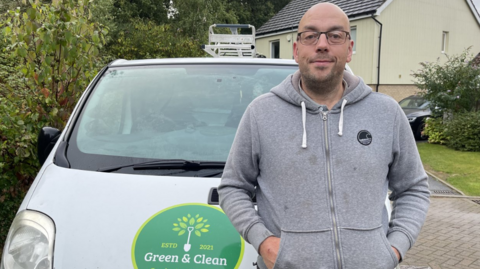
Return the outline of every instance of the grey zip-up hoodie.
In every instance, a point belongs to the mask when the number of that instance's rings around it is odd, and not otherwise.
[[[240,123],[218,190],[220,197],[220,205],[244,239],[256,248],[269,236],[281,237],[280,248],[274,269],[293,268],[385,269],[393,268],[399,263],[390,246],[395,247],[403,257],[413,245],[424,222],[429,204],[427,176],[423,168],[410,127],[405,115],[395,100],[382,94],[375,93],[360,79],[345,72],[344,78],[349,84],[342,99],[329,111],[301,95],[296,84],[300,76],[297,72],[267,93],[254,100],[247,109]],[[394,207],[389,224],[384,204],[389,187],[392,192],[390,196]],[[251,199],[255,194],[258,206],[258,212],[254,207]],[[260,268],[267,268],[260,256],[257,263]]]

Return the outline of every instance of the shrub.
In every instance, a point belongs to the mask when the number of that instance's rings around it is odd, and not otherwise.
[[[37,163],[29,161],[30,157],[24,158],[25,155],[31,154],[31,152],[25,151],[25,147],[29,142],[26,128],[30,127],[18,123],[24,123],[23,116],[14,110],[18,110],[18,106],[6,99],[8,92],[8,88],[16,88],[23,85],[20,72],[15,67],[19,64],[16,59],[4,51],[6,45],[4,41],[3,35],[0,31],[0,258],[2,251],[2,247],[12,220],[15,215],[28,187],[30,185],[36,170]]]
[[[428,142],[434,144],[444,144],[446,143],[448,139],[444,132],[445,127],[443,123],[443,119],[441,118],[427,118],[424,130],[424,134],[428,136]]]
[[[465,151],[480,151],[480,112],[475,113],[471,112],[469,113],[457,113],[452,119],[447,122],[445,130],[445,134],[448,138],[447,146],[456,150]]]
[[[0,182],[0,250],[5,240],[11,223],[25,194],[33,180],[35,175],[38,170],[38,162],[35,157],[36,131],[40,126],[36,126],[30,118],[32,116],[22,112],[22,107],[17,106],[13,103],[5,101],[6,100],[0,96]],[[38,121],[36,124],[41,125]]]
[[[31,1],[31,5],[23,12],[19,8],[0,17],[0,23],[2,46],[6,47],[6,52],[0,52],[0,59],[9,63],[0,67],[0,249],[1,249],[12,220],[39,167],[36,157],[36,143],[38,131],[44,126],[63,128],[80,95],[97,72],[99,61],[98,54],[103,42],[103,36],[106,32],[100,25],[88,22],[89,12],[87,3],[81,0],[58,0],[51,4],[36,4]]]
[[[5,38],[11,42],[7,47],[19,61],[18,69],[25,77],[22,89],[10,89],[14,98],[20,98],[28,101],[25,107],[30,109],[30,113],[38,112],[40,118],[44,118],[55,126],[61,128],[65,123],[78,98],[85,88],[87,82],[91,80],[96,73],[99,51],[101,47],[103,36],[106,32],[97,25],[88,23],[88,9],[84,1],[63,0],[50,5],[32,3],[25,13],[21,14],[19,9],[8,12],[3,23]]]

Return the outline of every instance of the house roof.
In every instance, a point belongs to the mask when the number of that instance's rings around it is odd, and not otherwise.
[[[387,1],[387,4],[392,1],[382,0],[293,0],[288,4],[273,17],[257,30],[256,35],[259,36],[282,31],[297,29],[299,22],[303,15],[309,8],[318,3],[327,2],[335,4],[341,8],[347,15],[350,19],[361,16],[376,14],[377,10]]]
[[[341,8],[346,13],[350,20],[359,17],[371,15],[377,15],[387,7],[393,0],[290,0],[292,1],[288,4],[273,17],[257,30],[256,35],[259,36],[291,30],[292,31],[297,29],[300,20],[305,12],[312,6],[318,3],[327,2],[335,4]],[[469,6],[478,24],[480,25],[480,16],[479,11],[475,7],[472,0],[465,0]]]
[[[476,7],[472,0],[466,0],[469,6],[472,11],[473,14],[476,19],[478,24],[480,25],[480,16],[478,8]]]

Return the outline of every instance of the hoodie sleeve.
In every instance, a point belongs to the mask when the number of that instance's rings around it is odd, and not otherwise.
[[[392,246],[396,248],[400,253],[402,260],[406,253],[413,245],[420,232],[422,226],[425,220],[430,201],[429,200],[430,193],[428,189],[428,177],[424,170],[413,135],[411,128],[405,115],[398,105],[397,110],[393,133],[394,134],[393,147],[393,161],[390,166],[388,177],[389,181],[389,187],[392,192],[389,199],[393,201],[393,209],[387,237]]]
[[[268,237],[273,235],[265,226],[254,207],[252,200],[257,184],[257,176],[259,172],[260,147],[257,126],[252,106],[251,104],[244,114],[238,128],[224,171],[220,186],[218,188],[220,205],[234,226],[246,241],[253,245],[258,252],[259,245]]]

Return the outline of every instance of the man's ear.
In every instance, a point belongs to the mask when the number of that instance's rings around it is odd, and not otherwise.
[[[296,62],[298,63],[298,45],[296,40],[293,44],[293,55]]]
[[[350,40],[347,53],[349,54],[347,54],[347,58],[346,62],[349,63],[351,61],[353,53],[353,49],[354,41],[352,40]]]

